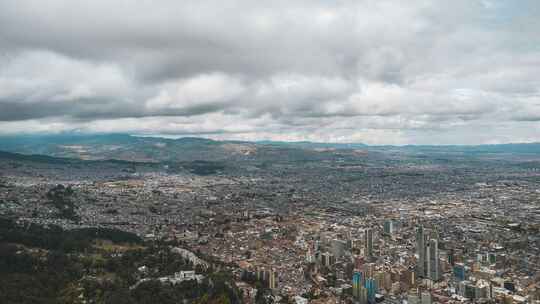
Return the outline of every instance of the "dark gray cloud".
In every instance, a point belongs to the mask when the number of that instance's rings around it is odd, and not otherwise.
[[[89,132],[129,132],[143,134],[199,134],[222,138],[345,141],[361,141],[372,143],[468,143],[518,141],[540,141],[540,77],[537,71],[540,64],[540,4],[536,1],[469,0],[447,1],[410,1],[401,4],[394,1],[275,1],[264,3],[249,1],[89,1],[55,1],[0,0],[0,129],[2,133],[78,131]]]

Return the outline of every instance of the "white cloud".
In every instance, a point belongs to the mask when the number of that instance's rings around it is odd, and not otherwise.
[[[185,109],[208,105],[223,104],[232,102],[244,93],[245,89],[241,81],[234,77],[220,73],[201,74],[188,79],[183,79],[165,84],[161,88],[157,96],[153,97],[146,102],[146,106],[150,109]]]
[[[540,77],[537,71],[540,60],[540,51],[536,45],[540,32],[537,1],[506,2],[461,0],[448,2],[409,1],[405,4],[388,1],[275,1],[264,4],[243,0],[219,3],[212,1],[114,2],[101,0],[78,3],[58,0],[44,1],[0,1],[0,125],[3,133],[35,132],[54,132],[65,130],[112,132],[183,134],[254,139],[260,138],[337,141],[361,141],[373,143],[465,143],[521,140],[539,140],[540,104]]]

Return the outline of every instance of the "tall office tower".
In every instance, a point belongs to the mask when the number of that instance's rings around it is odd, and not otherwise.
[[[426,273],[425,265],[426,263],[426,255],[424,227],[422,225],[418,225],[416,229],[416,249],[419,259],[418,257],[417,266],[417,276],[420,277],[425,277]]]
[[[367,290],[367,295],[368,301],[370,304],[374,304],[375,302],[375,295],[377,292],[377,284],[375,280],[376,279],[370,278],[365,280],[365,287]]]
[[[379,289],[386,289],[384,278],[384,271],[376,271],[373,276]]]
[[[361,295],[361,288],[363,288],[363,273],[358,271],[353,274],[352,284],[353,286],[353,297],[357,300],[359,300]]]
[[[266,269],[262,268],[259,268],[257,272],[257,276],[256,277],[258,281],[267,282],[269,277],[268,278],[269,273]]]
[[[318,252],[320,249],[320,241],[318,240],[316,240],[314,244],[314,252]]]
[[[365,287],[361,286],[360,289],[360,294],[358,304],[368,304],[368,291]]]
[[[363,270],[365,280],[366,279],[369,278],[373,278],[375,273],[375,268],[376,264],[374,263],[367,263],[363,265],[364,272]]]
[[[438,240],[436,239],[431,239],[429,242],[428,252],[429,260],[429,265],[428,269],[429,269],[428,275],[431,280],[435,281],[439,281],[441,276],[440,270],[439,251],[438,244]]]
[[[383,229],[385,234],[388,235],[392,235],[394,231],[394,224],[393,220],[385,220],[384,222]]]
[[[356,256],[355,258],[354,256],[354,262],[353,260],[354,265],[354,269],[360,270],[363,269],[363,265],[365,264],[365,260],[364,258],[360,256]]]
[[[456,263],[453,268],[453,272],[454,276],[457,281],[463,281],[467,279],[466,267],[465,266],[463,263]]]
[[[488,255],[488,260],[490,264],[495,264],[497,262],[497,258],[495,257],[497,257],[496,253],[492,252],[491,251]]]
[[[328,267],[334,264],[335,264],[335,257],[333,254],[326,252],[321,255],[321,264],[324,266]]]
[[[430,278],[431,268],[430,270],[431,265],[430,260],[430,252],[431,254],[430,247],[430,241],[429,239],[424,241],[425,245],[425,260],[426,262],[424,266],[424,270],[425,272],[423,277],[426,278]]]
[[[354,239],[354,238],[350,240],[350,249],[361,249],[362,242],[361,239]]]
[[[370,228],[369,228],[364,231],[364,255],[366,258],[370,258],[373,257],[373,230]]]
[[[448,263],[452,266],[456,265],[455,264],[455,251],[452,247],[448,252],[447,255],[448,259]]]
[[[268,279],[269,287],[270,289],[274,289],[277,288],[278,274],[277,272],[272,269],[269,273],[269,281]]]
[[[315,261],[315,257],[310,248],[309,247],[306,253],[306,262],[309,263],[313,263]]]

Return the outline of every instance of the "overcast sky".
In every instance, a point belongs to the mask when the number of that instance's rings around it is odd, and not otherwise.
[[[190,1],[98,0],[86,1],[0,0],[0,134],[75,132],[119,132],[123,133],[204,136],[218,139],[275,140],[301,140],[379,144],[469,144],[540,141],[540,1],[451,0],[433,1],[338,0],[304,1]]]

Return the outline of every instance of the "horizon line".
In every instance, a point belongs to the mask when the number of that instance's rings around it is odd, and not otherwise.
[[[312,144],[335,145],[361,145],[369,147],[407,147],[411,146],[421,147],[438,146],[445,147],[459,146],[464,147],[510,145],[540,144],[538,141],[524,141],[493,143],[464,144],[460,143],[448,143],[398,144],[370,144],[362,142],[349,142],[327,141],[296,140],[290,141],[284,140],[262,139],[255,140],[241,139],[218,139],[205,136],[211,134],[218,134],[216,133],[195,133],[191,134],[187,133],[181,134],[148,134],[121,132],[86,132],[69,131],[65,132],[40,132],[32,133],[26,132],[18,134],[0,134],[0,139],[5,138],[28,137],[43,137],[66,136],[78,136],[82,137],[101,136],[127,136],[145,138],[158,138],[170,140],[187,139],[187,138],[196,139],[203,139],[218,142],[242,142],[258,144],[271,143],[298,144],[307,143]]]

